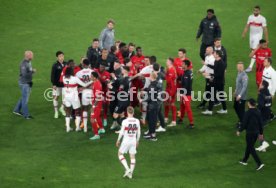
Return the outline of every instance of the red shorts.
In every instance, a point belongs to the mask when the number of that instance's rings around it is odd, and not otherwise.
[[[262,78],[263,72],[256,72],[256,83],[259,88],[262,82]]]
[[[102,102],[98,102],[97,106],[93,109],[93,113],[91,113],[91,118],[95,119],[101,116]]]

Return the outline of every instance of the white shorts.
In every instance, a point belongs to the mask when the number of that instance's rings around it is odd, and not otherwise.
[[[249,37],[251,38],[249,39],[250,41],[249,40],[250,44],[250,48],[252,49],[256,49],[259,44],[260,40],[262,39],[262,35],[254,35]]]
[[[124,154],[128,153],[133,155],[137,153],[136,148],[136,142],[134,143],[125,143],[123,142],[120,147],[119,150],[120,153]]]
[[[82,105],[85,106],[91,105],[92,91],[91,89],[84,89],[82,92]]]
[[[60,96],[62,93],[62,87],[56,87],[56,89],[53,89],[52,94],[54,96]]]
[[[64,93],[63,96],[63,103],[65,106],[66,107],[72,107],[73,109],[77,109],[81,107],[80,101],[78,96],[79,95],[75,93],[71,94],[72,93],[68,94]]]

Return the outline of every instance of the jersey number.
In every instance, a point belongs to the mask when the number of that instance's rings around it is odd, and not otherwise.
[[[137,125],[135,124],[129,124],[128,127],[128,134],[135,134],[137,127]]]
[[[84,75],[82,76],[83,82],[85,82],[86,83],[90,81],[90,76],[88,75]]]

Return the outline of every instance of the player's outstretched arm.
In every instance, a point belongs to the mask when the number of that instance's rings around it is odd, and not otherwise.
[[[125,127],[124,123],[123,122],[118,136],[118,138],[116,144],[117,147],[119,147],[121,139],[122,139],[124,133]]]
[[[77,77],[76,78],[77,84],[81,85],[83,87],[87,87],[92,84],[92,81],[90,81],[86,83],[85,83],[82,81]]]

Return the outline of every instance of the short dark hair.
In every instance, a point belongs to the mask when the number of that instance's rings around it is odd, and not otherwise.
[[[220,57],[222,57],[222,52],[220,50],[216,50],[215,53]]]
[[[110,23],[115,24],[115,21],[113,19],[109,19],[107,22],[108,25]]]
[[[186,60],[183,61],[184,64],[188,67],[190,67],[191,63],[190,61],[186,59]]]
[[[160,67],[161,66],[157,63],[154,63],[153,66],[153,70],[155,71],[159,71]]]
[[[75,63],[73,59],[69,59],[67,63],[67,65],[70,65],[68,66],[73,65],[75,64]]]
[[[267,43],[266,42],[266,40],[265,39],[261,39],[259,42],[259,44]]]
[[[56,57],[57,57],[62,54],[64,55],[65,54],[61,51],[57,51],[56,53]]]
[[[126,43],[122,42],[119,44],[119,48],[122,48],[126,46]]]
[[[151,64],[154,63],[156,63],[157,59],[156,56],[152,55],[154,56],[150,56],[150,60]]]
[[[142,47],[138,46],[137,48],[136,46],[136,51],[141,50],[142,50]]]
[[[260,10],[261,9],[259,5],[257,5],[253,8],[258,9]]]
[[[263,79],[262,84],[266,90],[268,88],[269,84],[265,79],[264,81]]]
[[[249,104],[254,107],[256,106],[256,100],[252,98],[251,97],[248,101]]]
[[[215,38],[214,42],[219,41],[221,41],[221,38]]]
[[[211,13],[214,14],[214,12],[215,14],[214,9],[209,9],[208,8],[207,13]]]
[[[90,63],[88,59],[84,59],[83,62],[83,64],[88,66]]]
[[[98,38],[94,38],[93,41],[94,42],[99,42],[99,39]]]
[[[116,50],[116,46],[111,46],[110,51],[112,53],[114,53]]]
[[[181,48],[177,50],[180,51],[184,54],[186,54],[186,50],[187,49]]]
[[[271,64],[272,64],[272,59],[273,58],[269,57],[264,58],[268,60],[267,61]]]
[[[123,66],[123,69],[127,71],[128,73],[130,70],[131,69],[127,66]]]
[[[135,46],[135,44],[131,42],[127,45],[130,46],[136,47]]]
[[[99,76],[97,72],[93,71],[91,74],[94,78],[98,79]]]
[[[145,56],[144,59],[149,59],[150,61],[150,56]]]
[[[170,57],[167,59],[170,60],[172,64],[174,63],[174,59]]]
[[[124,62],[125,66],[129,61],[130,63],[130,58],[129,57],[125,57],[127,58],[124,58]]]
[[[73,75],[74,71],[73,73],[73,68],[71,67],[67,67],[65,71],[65,77],[68,78]]]

